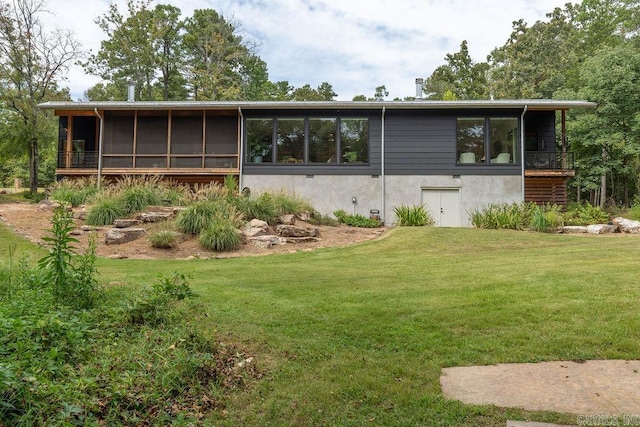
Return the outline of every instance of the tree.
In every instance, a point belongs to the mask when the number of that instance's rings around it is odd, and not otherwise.
[[[152,42],[155,53],[155,62],[160,71],[160,86],[162,89],[162,100],[173,100],[186,99],[185,81],[180,71],[181,66],[184,61],[182,53],[182,38],[180,33],[184,25],[180,18],[181,10],[174,6],[160,4],[155,7],[152,14],[152,21],[151,30]]]
[[[108,12],[103,16],[96,19],[96,23],[104,31],[108,38],[102,41],[100,50],[89,58],[84,64],[85,71],[90,74],[97,75],[114,86],[107,91],[112,94],[117,93],[117,99],[126,99],[127,82],[132,81],[136,82],[136,96],[143,100],[154,100],[153,87],[156,76],[156,65],[157,61],[153,44],[153,12],[147,8],[152,0],[127,0],[127,6],[128,18],[122,14],[115,3],[110,4]]]
[[[212,9],[194,10],[193,16],[185,21],[185,32],[183,40],[188,65],[186,72],[192,98],[196,100],[228,100],[241,98],[244,77],[240,71],[251,69],[251,50],[238,33],[235,23],[229,21]]]
[[[444,99],[445,94],[448,92],[452,93],[456,99],[468,100],[479,99],[487,99],[489,95],[487,88],[486,74],[489,68],[488,63],[476,63],[470,58],[467,41],[463,40],[460,46],[460,51],[452,54],[445,55],[446,64],[438,67],[425,82],[424,91],[429,99]]]
[[[383,101],[389,94],[388,90],[387,90],[385,85],[381,85],[375,88],[375,92],[373,97],[368,98],[364,95],[357,95],[352,98],[353,101],[357,101],[361,102],[366,101]]]
[[[580,182],[584,188],[601,192],[598,204],[604,207],[607,197],[613,197],[615,201],[629,204],[631,191],[638,193],[638,177],[640,173],[640,115],[637,110],[640,103],[640,94],[638,87],[640,80],[640,53],[630,42],[617,47],[602,49],[584,63],[580,70],[580,76],[583,86],[577,96],[598,103],[596,110],[579,113],[572,124],[570,136],[578,143],[573,146],[579,154],[578,171]]]
[[[80,58],[82,52],[79,44],[70,33],[58,30],[47,32],[38,17],[46,12],[44,0],[14,0],[10,3],[0,3],[0,100],[2,108],[9,111],[9,122],[16,126],[14,134],[19,142],[19,146],[27,152],[29,163],[29,185],[31,192],[38,192],[39,142],[51,137],[45,116],[37,107],[39,103],[57,99],[68,99],[68,91],[58,89],[58,85],[71,63]]]
[[[333,90],[332,86],[328,82],[324,82],[315,89],[313,89],[308,83],[301,87],[293,90],[292,96],[292,100],[299,101],[332,101],[337,95]]]

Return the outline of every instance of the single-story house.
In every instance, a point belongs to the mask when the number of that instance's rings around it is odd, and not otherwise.
[[[572,153],[566,149],[565,111],[576,108],[594,108],[595,104],[583,101],[539,100],[416,101],[340,102],[46,102],[39,107],[52,110],[59,119],[57,178],[95,175],[106,178],[130,174],[155,174],[189,183],[218,181],[230,174],[238,177],[240,187],[256,192],[265,189],[287,189],[309,200],[318,211],[327,215],[339,209],[368,216],[377,211],[386,224],[395,223],[394,208],[401,205],[426,205],[440,226],[469,226],[469,211],[491,204],[527,201],[567,204],[566,179],[574,175]]]

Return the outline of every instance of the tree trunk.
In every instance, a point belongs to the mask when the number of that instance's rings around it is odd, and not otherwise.
[[[29,158],[30,166],[30,189],[31,193],[36,193],[38,189],[38,143],[37,138],[32,138]]]
[[[599,207],[602,209],[606,208],[605,207],[606,198],[607,190],[607,181],[606,172],[603,174],[601,178],[601,183],[600,196]],[[606,163],[607,155],[605,147],[603,145],[602,150],[602,155],[603,165]]]

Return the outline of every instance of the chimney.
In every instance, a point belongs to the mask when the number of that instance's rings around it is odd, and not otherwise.
[[[126,84],[128,84],[128,96],[127,101],[130,102],[135,102],[135,81],[130,81]]]
[[[416,100],[422,100],[423,96],[423,89],[424,79],[422,78],[417,78],[415,79],[416,87],[416,97],[415,95]]]

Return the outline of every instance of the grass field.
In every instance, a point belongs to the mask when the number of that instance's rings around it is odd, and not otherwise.
[[[640,237],[593,237],[469,229],[408,228],[392,230],[386,238],[348,247],[263,257],[183,261],[99,260],[100,283],[121,282],[133,287],[150,283],[157,274],[186,273],[207,317],[201,327],[216,333],[220,339],[238,343],[255,355],[264,375],[246,391],[229,394],[225,410],[211,415],[211,425],[388,425],[504,426],[507,419],[576,423],[575,416],[466,405],[443,398],[438,379],[442,367],[579,359],[640,359]],[[5,231],[0,242],[1,257],[5,257],[8,238]],[[19,249],[27,252],[34,249],[23,245]]]

